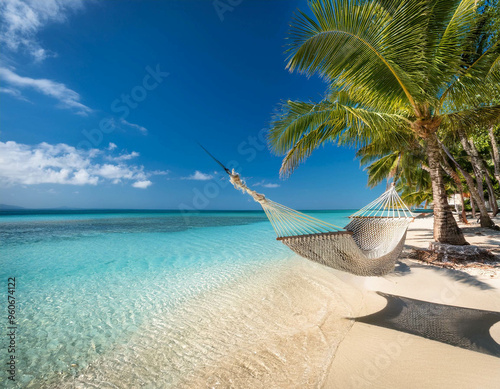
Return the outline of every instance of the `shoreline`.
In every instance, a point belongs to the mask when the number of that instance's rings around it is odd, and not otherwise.
[[[285,259],[269,262],[254,273],[191,300],[170,315],[161,315],[139,327],[137,332],[84,369],[44,382],[40,387],[54,388],[119,387],[214,388],[362,388],[446,388],[469,387],[496,388],[500,378],[500,336],[500,321],[488,328],[488,318],[500,312],[500,278],[481,273],[476,274],[424,264],[402,257],[394,272],[382,277],[360,277],[332,269],[291,254]],[[432,233],[432,218],[422,218],[410,225],[406,247],[407,251],[414,247],[426,248]],[[383,312],[388,309],[391,300],[405,303],[395,307],[405,314],[403,320],[391,322]],[[487,329],[475,339],[469,339],[461,329],[469,324]],[[465,237],[474,244],[489,237],[474,234],[473,225]],[[458,313],[450,323],[446,322],[449,311]],[[457,332],[445,336],[448,325]],[[430,332],[425,323],[433,324]]]

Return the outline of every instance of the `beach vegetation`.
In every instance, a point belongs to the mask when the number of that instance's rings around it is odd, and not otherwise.
[[[292,21],[289,37],[287,67],[290,71],[323,78],[328,86],[325,98],[320,102],[285,101],[281,103],[271,124],[269,135],[270,148],[277,154],[284,156],[280,172],[283,177],[288,176],[319,147],[329,143],[357,148],[362,164],[368,164],[369,186],[389,176],[399,167],[398,186],[409,201],[428,200],[431,193],[434,212],[434,240],[457,245],[467,244],[449,206],[447,187],[450,182],[471,193],[480,209],[481,226],[495,227],[484,206],[486,200],[481,188],[483,181],[491,198],[497,196],[491,172],[494,165],[480,157],[480,146],[476,146],[475,134],[492,130],[496,141],[496,127],[500,122],[500,37],[498,33],[498,0],[310,0],[308,12],[300,11]],[[451,140],[454,147],[447,149],[465,153],[473,170],[461,169],[444,149]]]

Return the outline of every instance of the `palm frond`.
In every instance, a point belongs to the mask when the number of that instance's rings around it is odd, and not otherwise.
[[[446,128],[449,131],[453,132],[459,129],[473,129],[477,127],[486,127],[500,123],[500,105],[493,106],[479,107],[448,113],[442,115],[442,126]]]
[[[338,144],[358,147],[362,147],[375,140],[380,142],[389,143],[394,146],[407,144],[412,135],[409,126],[408,120],[402,115],[379,112],[368,110],[349,100],[343,97],[336,102],[324,101],[317,104],[296,102],[289,101],[281,106],[281,111],[272,123],[269,133],[269,141],[271,149],[279,155],[286,154],[281,171],[282,176],[287,176],[301,163],[324,141],[337,142]],[[350,104],[341,104],[340,100],[344,102]]]
[[[327,140],[334,141],[339,132],[344,128],[344,124],[341,122],[336,122],[338,123],[333,125],[323,124],[304,135],[300,140],[296,142],[288,152],[283,160],[280,170],[280,177],[287,177],[303,162],[311,155],[314,150],[323,145],[324,145]]]
[[[452,78],[463,69],[464,64],[463,59],[464,48],[472,37],[471,27],[475,19],[476,11],[476,0],[462,0],[460,1],[442,1],[440,5],[449,7],[449,18],[447,21],[446,27],[437,44],[436,51],[429,56],[433,61],[434,66],[430,75],[430,80],[429,85],[435,88],[439,87]],[[429,31],[429,37],[435,36],[435,32]],[[433,8],[433,15],[437,8]]]
[[[500,99],[500,40],[492,44],[476,61],[469,66],[460,70],[447,86],[444,90],[440,98],[440,105],[445,108],[450,106],[453,110],[469,106],[475,106],[489,103],[494,99]]]
[[[420,49],[424,45],[427,19],[426,12],[428,7],[425,2],[406,0],[388,0],[383,8],[377,1],[337,0],[311,0],[310,5],[314,18],[302,13],[295,20],[291,31],[290,58],[287,68],[309,74],[318,73],[330,81],[334,81],[342,89],[356,85],[356,89],[369,92],[372,97],[371,106],[377,107],[381,101],[390,102],[404,100],[412,106],[416,108],[415,96],[420,97],[426,94],[417,81],[422,79],[426,63]]]
[[[279,155],[286,153],[305,133],[317,128],[328,120],[331,120],[336,108],[335,103],[328,101],[323,101],[319,103],[292,101],[290,100],[281,104],[271,124],[271,129],[268,134],[268,140],[272,151]]]

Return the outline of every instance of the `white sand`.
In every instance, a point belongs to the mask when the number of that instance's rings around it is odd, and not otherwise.
[[[347,336],[340,345],[329,370],[329,375],[322,387],[329,388],[500,388],[500,358],[491,356],[475,351],[471,351],[417,336],[362,323],[356,322]],[[360,281],[359,277],[343,276],[343,280],[351,279],[359,284],[366,290],[364,306],[359,315],[371,314],[383,308],[386,304],[386,299],[369,291],[380,291],[396,295],[442,304],[500,312],[500,280],[497,274],[492,278],[490,273],[479,270],[473,276],[460,271],[420,265],[412,261],[405,261],[411,271],[406,273],[393,273],[381,278],[366,278]],[[410,227],[407,240],[407,247],[427,248],[432,236],[432,218],[416,219]],[[470,243],[495,250],[496,254],[500,253],[500,234],[471,225],[465,229],[466,238]],[[490,334],[500,344],[500,322],[491,327]],[[474,269],[468,269],[469,273],[474,273]],[[477,231],[484,235],[476,235]]]
[[[469,225],[459,224],[463,231],[467,241],[472,245],[476,245],[489,250],[496,256],[496,262],[486,266],[478,266],[473,264],[465,265],[456,265],[455,268],[459,269],[469,274],[481,277],[485,276],[493,278],[500,278],[500,231],[496,231],[480,227],[476,221],[469,219]],[[433,217],[427,217],[425,218],[417,218],[410,226],[409,232],[406,241],[406,248],[427,249],[430,241],[432,241],[432,237]],[[500,226],[500,216],[493,219]]]

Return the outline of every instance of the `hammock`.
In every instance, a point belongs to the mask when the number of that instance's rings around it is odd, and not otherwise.
[[[230,171],[209,153],[205,150],[216,162],[220,164],[230,177],[230,181],[235,188],[248,194],[261,205],[273,227],[279,240],[302,257],[339,270],[362,276],[378,276],[386,274],[393,270],[395,264],[403,249],[408,225],[413,221],[414,217],[397,193],[394,184],[378,198],[357,212],[350,216],[350,221],[345,228],[342,228],[302,213],[270,200],[263,195],[249,188],[235,171]]]

